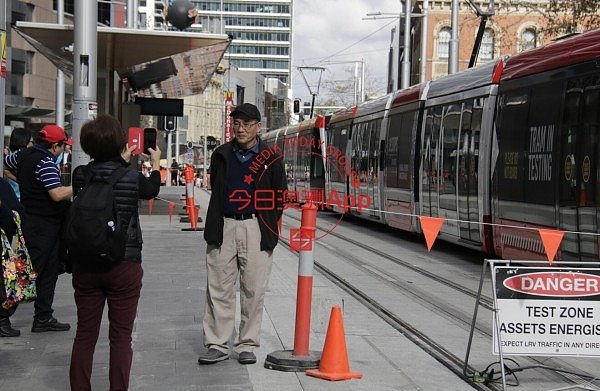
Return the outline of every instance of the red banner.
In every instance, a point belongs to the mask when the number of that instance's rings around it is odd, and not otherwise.
[[[223,137],[223,142],[225,143],[229,142],[233,139],[234,135],[233,128],[233,118],[230,117],[231,111],[232,113],[234,107],[233,100],[233,92],[227,91],[226,95],[225,104],[224,132]]]

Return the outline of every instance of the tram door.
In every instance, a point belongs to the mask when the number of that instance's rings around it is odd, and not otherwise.
[[[422,214],[426,216],[438,216],[438,193],[437,189],[438,183],[438,155],[439,131],[441,122],[442,106],[436,106],[427,109],[425,120],[425,128],[423,134],[423,138],[421,152],[421,160],[422,164],[421,175],[421,204]]]
[[[463,103],[462,110],[462,114],[458,150],[458,203],[460,235],[461,239],[469,240],[476,242],[480,242],[479,228],[478,224],[469,222],[477,222],[479,218],[478,193],[478,177],[479,140],[480,134],[483,103],[483,99],[476,99],[473,101],[469,100]]]
[[[600,216],[598,201],[600,197],[598,184],[600,180],[599,163],[600,155],[600,98],[599,78],[571,79],[567,83],[560,138],[561,142],[559,186],[559,227],[565,231],[584,232],[584,234],[565,233],[561,248],[563,260],[586,261],[597,261],[599,256],[599,239],[597,235],[599,226]]]
[[[458,220],[457,177],[458,167],[457,163],[458,159],[459,145],[458,141],[461,118],[461,104],[452,104],[444,106],[442,124],[440,131],[441,137],[441,158],[439,161],[439,170],[440,174],[438,183],[439,199],[439,216],[446,219],[441,231],[458,237],[459,235],[457,218]]]
[[[369,123],[370,133],[369,137],[370,139],[369,144],[367,176],[367,191],[370,201],[369,209],[371,209],[368,214],[373,217],[380,218],[380,203],[379,182],[378,178],[379,174],[379,142],[381,123],[381,119],[372,121]]]

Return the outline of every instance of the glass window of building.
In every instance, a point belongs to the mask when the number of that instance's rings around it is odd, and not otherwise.
[[[444,27],[439,31],[438,38],[438,58],[449,58],[449,44],[451,36],[451,29],[448,27]]]
[[[520,47],[521,51],[524,51],[529,50],[535,48],[537,45],[537,36],[536,32],[533,28],[529,28],[525,30],[524,30],[522,34],[521,35],[521,43]]]
[[[495,40],[494,33],[492,29],[486,28],[484,31],[483,37],[482,39],[478,58],[481,60],[489,60],[493,59],[494,55],[494,46]]]

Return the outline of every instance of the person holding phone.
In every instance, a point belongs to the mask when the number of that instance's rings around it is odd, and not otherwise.
[[[75,302],[77,309],[77,329],[72,351],[70,369],[70,382],[72,390],[91,390],[90,381],[95,347],[98,337],[104,306],[107,301],[109,309],[109,329],[110,351],[109,377],[111,390],[128,390],[131,364],[133,355],[131,339],[142,283],[143,270],[141,266],[142,234],[140,226],[138,204],[138,199],[152,199],[158,195],[160,188],[159,164],[161,151],[156,146],[148,149],[152,170],[148,179],[140,172],[129,170],[115,183],[114,188],[116,215],[118,219],[128,226],[126,249],[122,261],[95,267],[88,267],[74,259],[72,271]],[[101,114],[96,119],[86,122],[81,129],[81,148],[93,159],[87,166],[94,176],[108,178],[116,169],[129,166],[132,151],[137,147],[126,145],[127,135],[117,120],[108,114]],[[73,187],[75,197],[86,183],[84,166],[78,166],[73,173]]]

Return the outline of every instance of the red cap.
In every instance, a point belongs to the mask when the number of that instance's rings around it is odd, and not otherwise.
[[[73,145],[73,140],[68,138],[66,133],[63,128],[57,125],[46,125],[38,132],[38,139],[41,140],[53,143],[59,143],[61,142],[69,145]]]

